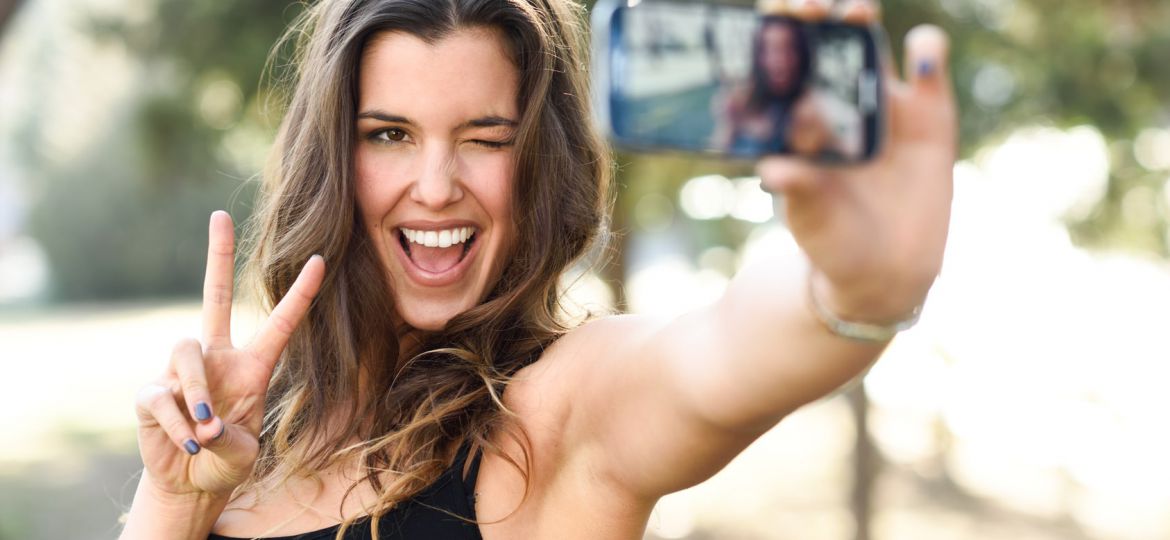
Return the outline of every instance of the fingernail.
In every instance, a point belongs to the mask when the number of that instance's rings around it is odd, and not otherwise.
[[[936,67],[935,63],[930,60],[921,60],[918,65],[918,72],[919,76],[923,77],[927,77],[931,76],[935,73]]]
[[[210,419],[212,416],[211,411],[209,405],[205,402],[200,402],[196,404],[195,411],[195,416],[196,420],[201,422]]]
[[[196,441],[192,439],[189,439],[184,442],[184,449],[191,455],[195,455],[200,451],[200,447]]]
[[[221,421],[221,427],[218,433],[211,439],[216,440],[217,440],[224,435],[224,434],[226,430],[226,423],[222,422],[222,419]]]

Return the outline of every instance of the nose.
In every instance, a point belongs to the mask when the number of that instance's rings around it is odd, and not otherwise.
[[[425,207],[432,210],[440,210],[462,199],[463,195],[463,189],[457,175],[457,161],[453,152],[441,147],[434,146],[424,152],[418,175],[412,186],[410,193],[412,200]]]

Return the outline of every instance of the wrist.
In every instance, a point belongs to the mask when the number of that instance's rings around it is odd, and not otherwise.
[[[906,319],[921,309],[933,280],[909,280],[905,283],[897,283],[888,280],[863,283],[837,284],[820,271],[810,267],[807,279],[809,292],[819,304],[843,320],[874,324],[892,324]]]
[[[918,322],[922,307],[921,301],[907,301],[906,298],[924,298],[924,293],[912,296],[895,294],[895,289],[888,287],[884,289],[866,289],[856,288],[844,291],[834,287],[826,277],[810,268],[807,280],[808,302],[810,309],[822,326],[835,335],[856,341],[872,343],[886,343],[899,333],[912,327]]]
[[[126,519],[125,527],[120,538],[124,540],[154,538],[198,538],[205,539],[230,499],[230,495],[201,492],[190,492],[178,493],[165,490],[155,484],[144,471]]]

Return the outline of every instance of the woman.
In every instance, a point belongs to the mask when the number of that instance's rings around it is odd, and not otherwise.
[[[229,335],[233,264],[232,224],[225,213],[212,215],[201,341],[179,341],[164,375],[138,395],[140,452],[146,465],[122,538],[274,537],[353,538],[640,538],[657,498],[706,479],[785,415],[860,374],[923,299],[939,268],[948,219],[955,130],[952,96],[942,71],[946,39],[936,30],[915,31],[909,45],[910,81],[890,80],[891,141],[882,157],[860,168],[827,170],[775,157],[758,165],[767,188],[785,193],[789,224],[805,254],[775,253],[742,270],[719,303],[673,320],[608,316],[569,329],[560,322],[558,276],[586,251],[604,223],[610,162],[589,118],[578,8],[565,0],[346,0],[320,3],[308,15],[297,80],[267,178],[250,265],[273,312],[248,347],[234,348]],[[875,19],[875,6],[856,2],[843,15],[862,24]],[[825,9],[809,2],[800,16],[827,17]]]

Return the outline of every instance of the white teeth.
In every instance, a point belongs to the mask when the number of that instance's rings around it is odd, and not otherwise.
[[[427,231],[408,229],[403,227],[399,229],[409,242],[424,245],[428,247],[436,247],[445,248],[465,242],[475,233],[476,229],[473,227],[463,227],[437,231],[431,230]]]

